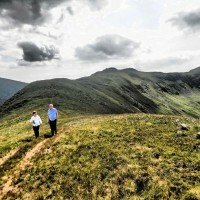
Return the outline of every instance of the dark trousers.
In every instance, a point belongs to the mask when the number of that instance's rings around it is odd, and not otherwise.
[[[34,133],[36,138],[40,137],[39,136],[39,130],[40,126],[33,126]]]
[[[52,135],[57,134],[57,120],[51,121],[50,119],[49,122],[51,130],[51,133]]]

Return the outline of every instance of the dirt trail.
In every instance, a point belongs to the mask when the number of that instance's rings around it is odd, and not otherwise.
[[[36,145],[36,146],[27,153],[21,162],[19,166],[20,171],[21,170],[24,170],[26,166],[30,164],[31,163],[31,159],[38,153],[42,150],[45,149],[45,144],[51,139],[46,139],[44,140]],[[59,137],[59,132],[57,135],[52,138],[53,139],[52,143],[59,138],[58,135]],[[62,133],[64,129],[63,125],[59,131],[61,133]]]
[[[17,149],[14,149],[7,153],[4,157],[0,158],[0,166],[3,164],[13,156],[16,154],[19,149],[20,148],[15,148]]]
[[[14,167],[13,174],[9,177],[4,177],[2,178],[7,180],[5,184],[4,184],[2,188],[0,188],[0,196],[3,196],[10,191],[14,189],[13,188],[11,185],[13,181],[15,175],[16,175],[21,171],[25,170],[26,166],[30,165],[31,161],[31,160],[35,155],[41,151],[41,149],[45,147],[45,142],[46,144],[49,140],[50,139],[46,139],[36,145],[34,148],[27,152],[25,156],[15,168]]]
[[[26,167],[31,164],[31,159],[35,156],[40,152],[46,148],[46,144],[49,143],[47,142],[53,139],[52,143],[63,131],[64,129],[63,125],[60,130],[59,129],[60,134],[58,134],[52,138],[49,138],[42,141],[37,144],[36,146],[26,153],[25,157],[21,160],[17,166],[12,170],[13,172],[13,173],[10,177],[4,176],[2,179],[6,180],[6,182],[0,189],[0,197],[2,197],[8,193],[9,191],[13,191],[16,186],[12,186],[13,179],[15,178],[15,174],[16,175],[21,171],[25,170]],[[14,154],[14,152],[10,152],[10,154]],[[7,157],[8,160],[9,156],[9,154]]]
[[[41,149],[45,147],[44,145],[46,144],[49,139],[45,139],[47,140],[44,140],[36,145],[35,147],[28,152],[27,153],[23,159],[20,163],[18,169],[20,170],[24,170],[26,166],[30,164],[31,160],[36,154],[40,152]]]

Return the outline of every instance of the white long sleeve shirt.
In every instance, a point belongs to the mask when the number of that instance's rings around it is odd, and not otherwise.
[[[42,121],[39,115],[35,116],[32,116],[30,120],[30,121],[33,125],[34,126],[38,126],[42,124]]]

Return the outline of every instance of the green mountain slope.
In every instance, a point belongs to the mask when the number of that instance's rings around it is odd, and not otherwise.
[[[59,79],[40,81],[32,83],[19,92],[5,103],[1,111],[7,113],[8,111],[25,106],[31,109],[40,106],[48,104],[50,102],[54,103],[59,108],[65,110],[71,110],[85,113],[134,113],[139,112],[169,114],[186,114],[196,117],[200,117],[200,112],[199,107],[200,103],[199,99],[200,95],[200,77],[199,68],[186,73],[176,73],[142,72],[129,68],[131,69],[118,70],[114,68],[110,68],[101,72],[97,72],[91,76],[75,80]]]
[[[5,101],[11,97],[17,92],[26,86],[27,84],[22,82],[10,80],[8,79],[0,78],[0,105],[4,103]]]
[[[24,88],[7,101],[1,108],[0,133],[0,199],[79,199],[83,200],[94,199],[117,199],[182,199],[187,200],[200,198],[200,181],[199,166],[200,160],[199,153],[200,143],[197,134],[200,130],[199,112],[199,68],[186,73],[150,73],[140,72],[133,69],[118,70],[111,68],[84,78],[76,80],[58,79],[34,82]],[[46,120],[48,102],[53,102],[59,110],[58,133],[55,137],[49,137],[50,131],[49,126]],[[34,138],[32,128],[29,122],[33,109],[38,111],[43,121],[39,139]],[[156,115],[151,113],[176,114],[187,114],[182,116],[166,115]],[[188,130],[182,130],[181,124],[187,124]],[[127,112],[134,113],[141,112],[136,114],[121,114]],[[188,116],[195,116],[196,119]],[[152,114],[140,113],[147,112]]]

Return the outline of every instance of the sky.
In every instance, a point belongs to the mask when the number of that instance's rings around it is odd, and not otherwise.
[[[118,69],[133,68],[143,71],[180,72],[188,71],[192,69],[200,66],[200,7],[199,0],[92,0],[0,0],[0,77],[29,82],[46,79],[59,78],[65,78],[74,79],[86,76],[109,67],[114,67]]]

